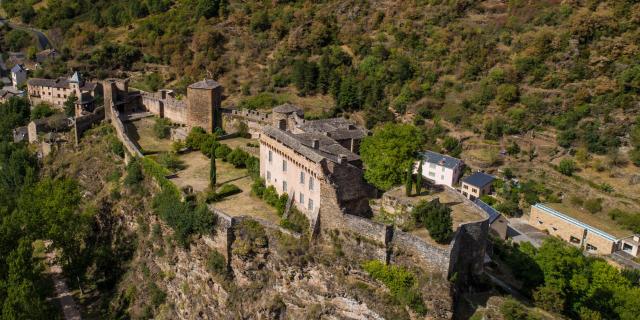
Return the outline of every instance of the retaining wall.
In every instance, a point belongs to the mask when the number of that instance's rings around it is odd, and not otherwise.
[[[75,134],[75,142],[77,146],[80,139],[84,132],[91,128],[94,124],[101,121],[105,119],[105,107],[100,107],[95,109],[93,113],[75,118],[74,124]]]

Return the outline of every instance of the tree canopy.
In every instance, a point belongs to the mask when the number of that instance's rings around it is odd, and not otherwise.
[[[420,150],[424,142],[424,137],[421,131],[413,125],[399,124],[390,123],[375,129],[373,135],[364,139],[361,146],[361,156],[366,168],[365,173],[366,180],[378,188],[383,190],[387,190],[394,186],[402,183],[406,174],[406,169],[414,160],[418,151]]]

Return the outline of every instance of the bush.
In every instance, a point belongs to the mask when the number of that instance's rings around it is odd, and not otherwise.
[[[33,120],[49,117],[57,112],[49,105],[44,103],[40,103],[31,110],[31,115],[30,119]]]
[[[224,256],[220,253],[214,250],[209,253],[207,260],[207,269],[211,272],[220,275],[227,275],[227,269],[226,260]]]
[[[210,191],[207,195],[207,203],[220,201],[225,198],[242,192],[240,188],[235,185],[231,184],[224,184],[215,191]]]
[[[114,136],[111,136],[109,140],[109,148],[112,153],[120,157],[120,158],[124,158],[125,156],[125,151],[123,143],[120,141]]]
[[[181,160],[179,158],[176,154],[172,153],[163,153],[158,156],[158,163],[160,164],[164,167],[172,171],[174,171],[181,170],[185,168],[184,162]]]
[[[261,178],[254,180],[254,181],[251,187],[252,194],[258,197],[263,198],[263,196],[266,190],[265,184],[263,179]]]
[[[154,133],[157,138],[161,139],[165,139],[169,137],[170,133],[171,126],[171,122],[168,119],[164,118],[156,118],[155,121],[153,128]]]
[[[309,222],[306,216],[294,207],[292,206],[290,210],[289,214],[287,218],[280,221],[280,226],[293,231],[300,233],[304,233],[309,227]]]
[[[217,159],[221,159],[225,161],[226,161],[227,157],[232,151],[232,149],[228,146],[225,144],[220,144],[215,150],[215,155]]]
[[[130,187],[137,186],[144,178],[141,165],[138,159],[134,159],[127,165],[126,170],[127,174],[124,181],[125,185]]]
[[[558,171],[564,175],[568,176],[572,176],[573,174],[576,170],[576,166],[575,162],[571,159],[564,159],[562,160],[561,160],[559,165],[558,167]]]
[[[246,152],[240,149],[241,148],[237,148],[227,154],[226,158],[228,162],[234,165],[234,167],[238,168],[242,167],[246,167],[246,162],[250,155]]]
[[[416,284],[414,275],[409,271],[399,266],[387,265],[377,260],[372,260],[363,264],[363,268],[371,277],[384,283],[390,291],[395,300],[409,306],[416,312],[421,315],[426,314],[427,309],[422,300],[422,298],[415,288]]]
[[[509,298],[504,302],[500,308],[500,310],[505,319],[506,320],[526,320],[530,319],[527,311],[523,305],[517,301],[511,298]]]
[[[428,201],[423,201],[412,210],[412,215],[417,226],[425,226],[434,240],[439,243],[446,243],[453,234],[451,213],[451,209],[438,201],[426,202]]]
[[[586,210],[593,214],[601,211],[602,209],[602,199],[598,198],[593,198],[589,199],[584,202],[584,206]]]
[[[503,84],[498,86],[496,96],[496,101],[501,105],[507,105],[512,103],[517,102],[519,96],[518,87],[514,85],[510,84]]]

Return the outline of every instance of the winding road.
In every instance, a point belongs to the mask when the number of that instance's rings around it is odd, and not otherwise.
[[[0,18],[0,26],[6,24],[11,28],[26,31],[35,35],[38,42],[38,46],[39,50],[51,49],[55,48],[54,47],[51,42],[43,31],[24,25],[12,23],[5,19]]]

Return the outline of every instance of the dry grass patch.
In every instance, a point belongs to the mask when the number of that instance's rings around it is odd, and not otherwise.
[[[150,117],[134,121],[125,123],[125,126],[129,137],[139,145],[145,153],[150,153],[167,152],[172,150],[172,141],[169,139],[160,139],[156,137],[153,128],[156,118]]]

